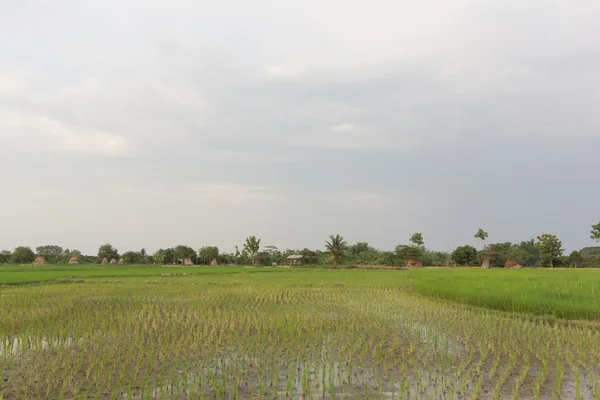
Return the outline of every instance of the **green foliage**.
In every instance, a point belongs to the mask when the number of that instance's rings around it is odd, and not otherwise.
[[[578,251],[574,251],[570,254],[569,259],[569,266],[573,267],[574,268],[579,268],[583,267],[584,262],[584,258],[580,252]]]
[[[16,264],[23,264],[32,263],[36,257],[34,253],[30,247],[25,247],[24,246],[15,248],[11,256],[10,262]]]
[[[338,264],[344,256],[347,249],[348,248],[347,243],[344,239],[340,234],[330,235],[330,240],[325,242],[325,247],[330,253],[332,257],[332,262],[335,267]]]
[[[196,262],[197,258],[197,254],[195,250],[188,246],[182,245],[178,245],[173,249],[175,260],[176,261],[180,260],[184,260],[187,258],[191,258],[194,263]]]
[[[411,236],[410,241],[416,246],[421,246],[424,244],[423,235],[420,233],[416,233]]]
[[[598,224],[592,225],[591,238],[592,239],[598,241],[596,242],[600,242],[600,221]]]
[[[64,261],[64,252],[62,247],[55,245],[48,245],[44,246],[40,246],[36,248],[36,254],[44,258],[47,263],[54,264],[60,263]]]
[[[0,264],[5,264],[10,262],[11,257],[12,253],[10,251],[6,250],[2,250],[1,252],[0,250]]]
[[[257,257],[260,250],[260,244],[261,240],[256,238],[255,236],[247,237],[242,251],[242,255],[247,257],[250,261],[252,265],[256,265],[257,261]]]
[[[473,266],[477,264],[477,251],[474,247],[469,245],[460,246],[455,249],[451,257],[453,261],[462,266]]]
[[[473,236],[476,238],[478,238],[482,240],[483,241],[485,241],[486,238],[488,238],[488,233],[483,230],[484,229],[479,228],[479,229],[475,235]]]
[[[154,253],[153,258],[154,263],[157,264],[172,264],[176,261],[176,257],[175,252],[173,248],[169,248],[167,249],[160,249]]]
[[[320,252],[314,251],[307,248],[304,249],[300,251],[300,255],[304,256],[303,257],[302,262],[305,265],[316,265],[321,264],[320,259]]]
[[[206,246],[201,248],[198,252],[198,258],[201,263],[207,265],[215,258],[219,258],[219,251],[218,247],[214,246]]]
[[[100,247],[98,251],[98,256],[100,260],[107,258],[109,261],[114,258],[115,259],[119,259],[119,254],[117,249],[112,246],[112,245],[107,243],[101,246]]]
[[[127,264],[138,264],[142,263],[142,259],[143,259],[140,253],[129,251],[130,252],[126,252],[122,255],[123,261]]]
[[[396,256],[398,261],[398,265],[406,265],[409,258],[413,258],[422,260],[423,256],[423,249],[420,247],[412,245],[411,246],[407,245],[399,245],[395,248]]]
[[[540,252],[540,264],[543,266],[548,266],[553,267],[555,260],[563,254],[562,243],[556,235],[548,234],[543,234],[539,236],[538,235],[536,245]]]

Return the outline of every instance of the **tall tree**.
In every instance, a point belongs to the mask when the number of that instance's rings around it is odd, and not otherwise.
[[[33,262],[35,259],[35,255],[33,251],[32,251],[30,247],[18,247],[14,249],[11,257],[10,262],[14,264],[24,264]]]
[[[423,237],[421,233],[416,233],[411,236],[410,240],[414,245],[418,246],[422,246],[424,243]]]
[[[2,250],[1,252],[0,250],[0,263],[9,263],[11,258],[12,253],[10,251],[6,250]]]
[[[112,246],[112,245],[107,243],[108,244],[101,245],[98,251],[98,257],[99,257],[101,261],[103,258],[107,258],[109,260],[114,259],[112,258],[117,259],[119,258],[119,254],[117,249]]]
[[[243,249],[242,254],[247,256],[251,260],[251,264],[256,265],[257,258],[260,248],[260,239],[258,239],[254,236],[246,237],[246,241]]]
[[[460,246],[455,249],[451,256],[452,260],[459,265],[464,266],[474,266],[477,262],[477,251],[475,247],[468,245]]]
[[[122,256],[124,262],[128,264],[137,264],[141,263],[141,258],[142,258],[140,253],[131,251],[127,251],[129,252],[125,252]]]
[[[178,260],[184,260],[187,258],[191,258],[194,263],[195,263],[197,258],[197,254],[195,250],[188,246],[182,245],[178,245],[172,250],[174,251],[175,259]]]
[[[331,254],[333,258],[333,265],[335,266],[339,263],[345,252],[347,248],[347,243],[344,239],[340,234],[330,235],[330,240],[325,242],[325,247]]]
[[[59,246],[55,245],[46,245],[44,246],[40,246],[36,248],[36,254],[44,258],[46,262],[51,264],[55,264],[60,262],[63,256],[63,248]]]
[[[476,238],[478,238],[482,240],[483,241],[488,238],[488,233],[483,230],[484,229],[479,228],[479,229],[475,235],[473,236]]]
[[[540,261],[544,266],[549,264],[551,268],[554,266],[554,260],[561,256],[563,254],[562,243],[556,235],[548,234],[543,234],[537,237],[538,242],[536,244],[540,251]]]
[[[213,259],[218,257],[219,255],[219,251],[218,247],[214,246],[206,246],[199,249],[198,254],[200,261],[204,264],[209,264]]]
[[[600,242],[600,221],[598,224],[592,225],[591,237],[592,239],[598,241],[596,242]]]
[[[570,254],[569,259],[569,266],[570,266],[574,268],[579,268],[583,267],[584,259],[580,252],[576,251],[574,251]]]

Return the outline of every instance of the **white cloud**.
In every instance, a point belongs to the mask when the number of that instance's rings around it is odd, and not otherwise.
[[[350,132],[355,130],[356,128],[354,124],[350,123],[344,123],[330,127],[330,131],[331,130],[335,132]]]
[[[253,201],[266,201],[276,199],[276,194],[264,186],[247,186],[224,183],[216,184],[190,184],[186,187],[188,192],[199,194],[202,198],[217,201],[222,204],[228,204],[235,205],[242,204]]]

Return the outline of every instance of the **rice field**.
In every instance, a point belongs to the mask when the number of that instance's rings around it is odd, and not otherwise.
[[[405,399],[600,399],[600,330],[596,322],[559,320],[525,314],[509,313],[424,296],[413,291],[410,274],[404,271],[356,271],[294,270],[251,273],[241,268],[237,273],[220,274],[83,277],[64,282],[0,287],[0,399],[95,399]]]

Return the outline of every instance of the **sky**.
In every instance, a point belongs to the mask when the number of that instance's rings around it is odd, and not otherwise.
[[[590,238],[591,225],[600,221],[600,23],[600,2],[591,0],[414,0],[288,0],[192,0],[53,0],[2,0],[0,8],[0,248],[56,244],[94,254],[100,244],[110,242],[121,251],[162,248],[184,243],[195,248],[212,244],[227,252],[253,234],[264,244],[284,248],[322,248],[329,234],[341,233],[351,244],[360,240],[387,251],[407,242],[412,233],[423,232],[426,247],[446,251],[465,244],[483,245],[473,236],[479,227],[489,232],[489,242],[528,240],[545,232],[558,235],[567,251],[595,244]]]

